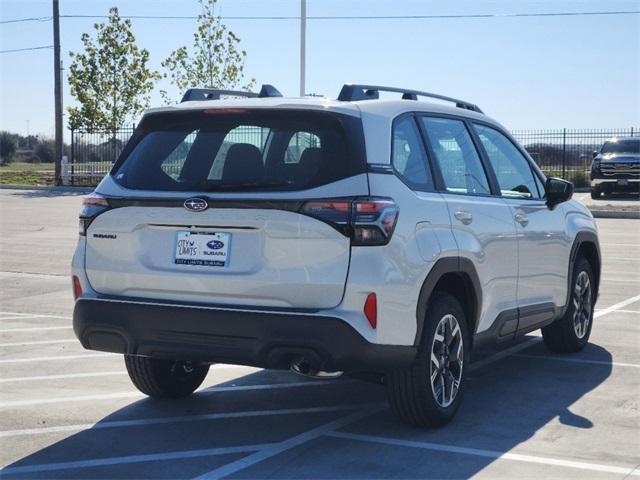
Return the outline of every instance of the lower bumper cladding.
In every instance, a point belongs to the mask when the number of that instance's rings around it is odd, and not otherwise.
[[[76,302],[73,317],[74,332],[85,348],[108,352],[165,358],[248,365],[262,368],[287,369],[296,359],[305,358],[315,369],[327,371],[383,371],[412,365],[417,350],[412,346],[381,345],[368,342],[346,322],[339,318],[317,314],[263,311],[246,311],[227,308],[204,307],[176,304],[171,305],[122,299],[81,298]]]

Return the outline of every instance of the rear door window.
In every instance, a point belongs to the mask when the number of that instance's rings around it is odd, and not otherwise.
[[[421,120],[425,128],[430,146],[443,178],[445,190],[452,193],[473,194],[487,195],[491,194],[488,180],[479,155],[468,131],[463,121],[447,118],[422,116]]]
[[[229,112],[222,110],[208,110],[196,112],[176,112],[155,114],[146,117],[114,167],[112,174],[118,183],[129,189],[179,191],[295,190],[316,187],[365,172],[366,163],[361,122],[359,118],[334,113],[284,110],[245,110]]]

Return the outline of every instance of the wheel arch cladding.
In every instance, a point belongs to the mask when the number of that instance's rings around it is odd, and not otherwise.
[[[472,342],[476,331],[482,306],[482,288],[475,268],[470,259],[456,257],[447,257],[438,260],[431,269],[421,288],[418,300],[416,312],[417,330],[414,345],[418,346],[422,340],[423,328],[429,302],[435,291],[445,291],[458,299],[465,313]]]
[[[594,297],[597,301],[599,289],[601,268],[601,257],[598,238],[596,233],[591,231],[581,231],[576,234],[572,247],[569,262],[567,276],[567,292],[565,301],[565,305],[561,309],[558,318],[562,317],[565,313],[569,305],[572,286],[573,274],[574,266],[577,258],[581,255],[585,257],[591,266],[594,277],[595,285],[595,292]]]

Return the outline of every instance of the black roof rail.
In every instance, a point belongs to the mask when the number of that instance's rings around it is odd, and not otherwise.
[[[282,97],[282,95],[274,86],[267,84],[263,84],[259,93],[247,91],[242,91],[221,89],[199,88],[195,88],[187,89],[180,102],[206,100],[219,100],[223,96],[248,97],[246,98]]]
[[[379,99],[379,91],[401,93],[404,100],[417,100],[418,96],[428,97],[455,103],[457,108],[462,108],[480,113],[484,112],[475,104],[454,98],[437,94],[427,92],[408,89],[373,85],[351,84],[344,84],[337,99],[340,101],[357,101],[373,99]]]

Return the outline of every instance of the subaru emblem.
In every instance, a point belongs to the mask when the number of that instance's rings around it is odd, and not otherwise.
[[[203,211],[208,208],[208,204],[204,199],[198,198],[190,198],[186,200],[183,205],[185,209],[195,212]]]

